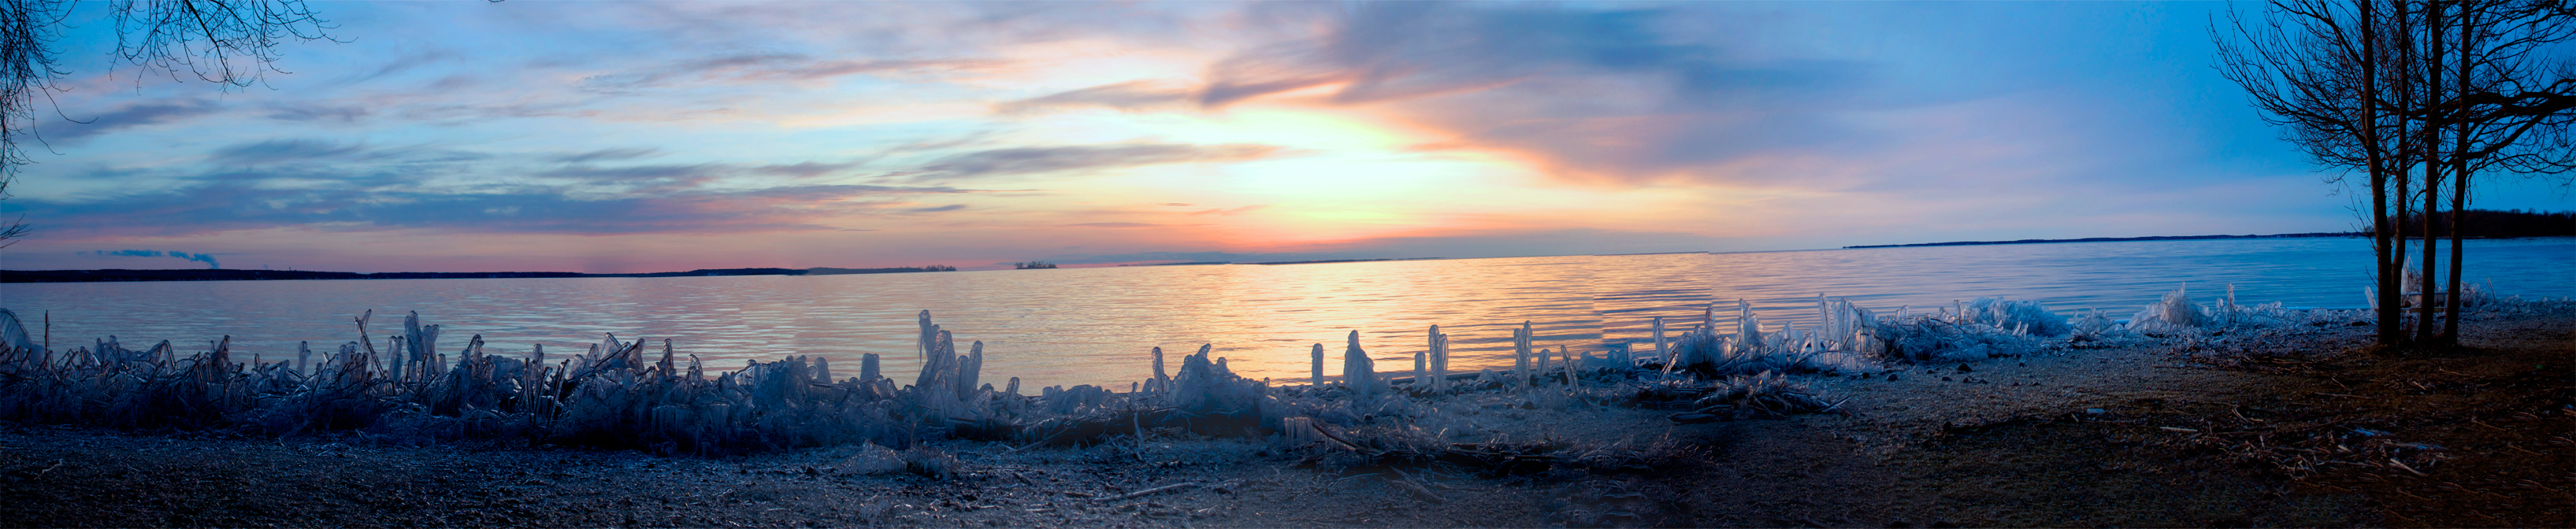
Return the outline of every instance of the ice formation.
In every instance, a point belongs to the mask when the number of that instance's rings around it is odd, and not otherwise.
[[[2150,304],[2130,319],[2128,330],[2147,333],[2166,333],[2183,332],[2203,326],[2203,311],[2187,294],[2187,285],[2163,296],[2158,302]]]
[[[2367,310],[2315,310],[2238,304],[2231,293],[2201,306],[2179,289],[2121,323],[2096,310],[2069,320],[2035,302],[1982,298],[1925,313],[1905,307],[1883,316],[1844,300],[1817,297],[1815,325],[1770,327],[1741,299],[1731,322],[1721,323],[1713,303],[1691,329],[1671,337],[1661,317],[1650,330],[1654,354],[1643,359],[1614,347],[1604,359],[1570,348],[1537,349],[1531,321],[1512,329],[1513,359],[1508,372],[1451,373],[1449,336],[1430,326],[1409,377],[1382,378],[1353,331],[1348,336],[1339,380],[1327,379],[1323,344],[1312,346],[1310,385],[1279,387],[1235,375],[1207,344],[1170,369],[1160,348],[1151,349],[1152,375],[1122,393],[1091,385],[1043,388],[1024,396],[1015,377],[999,389],[983,381],[984,343],[971,341],[961,354],[956,336],[921,311],[916,345],[924,366],[906,386],[880,371],[877,354],[862,355],[857,377],[839,378],[822,359],[794,356],[713,375],[665,339],[657,352],[609,334],[580,354],[555,359],[541,345],[523,356],[488,352],[479,335],[449,349],[440,344],[442,329],[407,314],[399,334],[374,335],[369,314],[355,318],[359,339],[319,350],[300,345],[296,360],[235,362],[228,336],[185,358],[166,340],[137,351],[110,337],[61,352],[30,339],[15,314],[0,309],[0,419],[116,427],[240,428],[271,433],[354,429],[392,439],[503,438],[713,454],[832,444],[877,446],[849,468],[890,472],[896,459],[915,472],[945,473],[954,463],[904,450],[925,439],[957,437],[1049,444],[1089,443],[1150,428],[1179,427],[1209,435],[1283,434],[1293,438],[1330,438],[1329,428],[1416,428],[1430,432],[1481,431],[1464,409],[1625,405],[1688,408],[1690,420],[1744,418],[1836,408],[1783,376],[1802,373],[1868,373],[1910,362],[1950,362],[2040,353],[2090,341],[2144,340],[2238,329],[2368,321]],[[2576,311],[2576,303],[2479,295],[2469,298],[2485,311]],[[1443,435],[1388,429],[1378,440],[1335,441],[1375,446],[1438,441]]]
[[[0,309],[0,347],[23,349],[42,349],[41,345],[31,338],[14,313],[4,309]]]
[[[1440,331],[1438,325],[1431,325],[1428,332],[1431,377],[1429,385],[1431,390],[1436,392],[1444,390],[1447,386],[1449,377],[1448,366],[1449,361],[1448,336]]]
[[[1352,392],[1363,397],[1376,395],[1384,391],[1383,386],[1375,374],[1373,363],[1361,346],[1358,333],[1355,329],[1349,333],[1344,359],[1343,382]]]

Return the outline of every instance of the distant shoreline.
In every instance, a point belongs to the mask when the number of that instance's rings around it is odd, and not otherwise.
[[[441,279],[538,278],[624,278],[783,275],[832,275],[955,271],[952,267],[937,266],[853,269],[820,267],[808,269],[766,268],[701,269],[682,272],[603,274],[568,272],[401,272],[367,273],[347,272],[213,269],[138,270],[116,269],[88,270],[0,270],[0,283],[288,280]],[[2365,232],[2320,232],[2264,235],[2218,235],[2078,238],[2074,239],[2031,239],[2000,241],[1964,241],[1904,244],[1844,246],[1840,249],[1856,249],[2099,242],[2365,237]],[[1346,259],[1266,262],[1234,262],[1214,261],[1124,264],[1117,266],[1130,267],[1207,265],[1293,265],[1428,260],[1446,260],[1440,257],[1416,257],[1412,258]],[[1812,250],[1773,250],[1750,252],[1722,252],[1694,251],[1618,254],[1598,254],[1594,256],[1631,256],[1685,254],[1758,253]]]
[[[2361,237],[2367,234],[2356,232],[2320,232],[2308,233],[2264,235],[2215,235],[2181,236],[2117,237],[2103,237],[2072,239],[2031,239],[2004,241],[1966,241],[1885,245],[1866,245],[1844,246],[1845,249],[1954,246],[2023,244],[2094,242],[2160,241],[2195,240],[2252,239],[2346,237]]]
[[[1429,260],[1441,260],[1446,259],[1441,257],[1417,257],[1415,258],[1351,259],[1318,260],[1298,261],[1263,262],[1241,263],[1237,264],[1258,265],[1279,265],[1312,264],[1350,263],[1365,262],[1400,261]]]
[[[615,278],[783,275],[829,275],[953,271],[953,267],[934,266],[915,268],[884,268],[862,269],[827,268],[799,269],[767,268],[703,269],[689,271],[621,274],[598,274],[567,272],[403,272],[369,273],[319,271],[208,269],[144,270],[111,269],[95,270],[52,270],[34,271],[0,270],[0,283],[127,282],[156,281],[322,280],[419,279],[552,278]]]

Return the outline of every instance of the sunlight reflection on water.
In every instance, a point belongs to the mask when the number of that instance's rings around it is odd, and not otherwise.
[[[1749,300],[1769,325],[1813,323],[1817,294],[1846,298],[1883,313],[1909,305],[1919,310],[1988,295],[2040,300],[2063,313],[2096,307],[2122,318],[2186,281],[2201,301],[2233,284],[2242,302],[2334,307],[2359,307],[2367,280],[2367,240],[2299,239],[2043,244],[1712,254],[1544,257],[1284,265],[1222,265],[818,276],[0,284],[0,305],[18,311],[34,332],[51,310],[55,347],[88,346],[90,338],[118,335],[129,345],[167,339],[189,352],[230,333],[239,354],[290,360],[299,339],[322,351],[356,338],[353,316],[374,308],[376,335],[398,333],[405,310],[445,327],[440,348],[451,352],[479,333],[494,353],[523,354],[540,342],[554,355],[580,352],[606,332],[624,339],[673,340],[680,354],[695,354],[720,370],[791,354],[825,355],[842,376],[855,375],[860,353],[881,353],[887,373],[903,381],[920,365],[913,348],[916,312],[927,309],[961,340],[987,343],[986,379],[1022,378],[1026,386],[1107,384],[1119,389],[1150,374],[1150,347],[1164,346],[1171,362],[1209,342],[1238,374],[1290,381],[1306,378],[1309,346],[1323,342],[1337,372],[1344,332],[1358,330],[1381,372],[1411,370],[1411,354],[1426,348],[1425,328],[1436,323],[1452,336],[1453,370],[1509,365],[1510,327],[1532,321],[1541,347],[1598,352],[1609,344],[1643,338],[1652,317],[1666,317],[1676,333],[1712,302],[1721,302],[1720,322],[1732,321],[1734,299]],[[2467,279],[2527,297],[2576,295],[2576,238],[2471,241]]]

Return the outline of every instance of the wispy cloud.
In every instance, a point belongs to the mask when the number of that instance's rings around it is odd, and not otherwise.
[[[71,142],[124,130],[160,124],[171,123],[215,113],[222,109],[220,105],[200,98],[174,101],[150,101],[129,103],[118,106],[112,110],[83,119],[74,112],[67,112],[69,120],[60,119],[40,120],[36,130],[38,135],[47,141]]]
[[[208,156],[209,160],[219,163],[237,165],[249,165],[301,160],[339,157],[366,151],[362,145],[342,144],[320,140],[296,139],[283,139],[240,144],[217,149]]]
[[[1632,183],[1673,178],[1726,179],[1745,175],[1701,170],[1750,157],[1868,145],[1876,132],[1851,125],[1850,112],[1888,108],[1891,86],[1872,77],[1869,65],[1847,61],[1750,54],[1697,35],[1739,32],[1747,22],[1709,21],[1667,9],[1593,9],[1522,5],[1480,5],[1406,2],[1363,5],[1323,21],[1332,28],[1313,38],[1252,49],[1216,64],[1198,100],[1211,108],[1295,90],[1332,87],[1322,105],[1378,106],[1456,135],[1455,146],[1521,152],[1541,160],[1553,173],[1583,181]]]
[[[562,168],[532,173],[538,178],[506,180],[484,185],[424,185],[420,182],[489,169],[479,165],[400,164],[361,170],[340,166],[300,167],[290,170],[236,170],[197,174],[178,187],[71,198],[19,197],[0,203],[0,212],[36,219],[57,237],[176,236],[288,227],[341,231],[427,229],[458,233],[553,233],[583,235],[666,233],[677,234],[736,233],[838,229],[817,223],[827,218],[902,213],[908,197],[964,193],[968,190],[938,186],[803,185],[737,189],[706,188],[702,185],[741,168],[721,164],[667,165],[608,168]]]
[[[648,68],[594,75],[582,79],[577,88],[585,91],[605,93],[630,93],[639,90],[686,83],[719,83],[724,84],[809,81],[861,74],[934,74],[978,70],[1004,65],[1006,61],[977,58],[849,60],[825,59],[799,53],[753,52],[711,56],[675,61]]]
[[[1234,208],[1222,208],[1202,210],[1188,213],[1191,215],[1209,215],[1230,216],[1243,214],[1263,210],[1271,206],[1267,204],[1253,205]]]
[[[808,178],[849,170],[861,164],[857,162],[829,163],[821,163],[808,161],[794,164],[766,165],[749,168],[751,171],[767,174]]]
[[[1074,90],[1038,97],[1005,102],[995,106],[996,111],[1005,114],[1021,114],[1045,110],[1093,106],[1132,111],[1167,109],[1191,101],[1195,95],[1185,87],[1174,87],[1167,83],[1148,81],[1129,81]]]
[[[346,124],[355,122],[374,113],[371,109],[363,106],[349,105],[284,104],[272,106],[266,117],[275,120],[293,122],[336,122]]]
[[[646,147],[618,148],[603,149],[552,156],[551,159],[558,162],[576,164],[606,161],[618,161],[645,158],[662,154],[662,150],[658,148]]]
[[[1181,163],[1239,161],[1265,157],[1281,150],[1275,146],[1247,144],[1201,145],[1166,144],[1116,144],[1112,145],[1010,148],[977,151],[948,156],[924,165],[911,179],[915,181],[927,181],[1050,173],[1068,171]]]

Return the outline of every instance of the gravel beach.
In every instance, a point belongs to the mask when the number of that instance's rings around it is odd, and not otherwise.
[[[2087,349],[1961,365],[1914,365],[1892,377],[1803,377],[1816,391],[1845,401],[1844,413],[1678,425],[1667,412],[1605,406],[1490,410],[1532,442],[1630,449],[1642,463],[1607,469],[1562,465],[1531,471],[1337,463],[1331,448],[1283,440],[1211,439],[1173,430],[1082,449],[951,441],[930,447],[956,459],[935,472],[859,473],[866,449],[843,446],[724,458],[654,456],[638,452],[498,444],[383,445],[352,436],[257,437],[205,432],[134,432],[0,424],[0,525],[39,527],[172,526],[931,526],[1238,527],[1323,526],[1610,527],[1679,526],[2576,526],[2576,341],[2576,318],[2559,315],[2471,320],[2463,349],[2434,352],[2374,350],[2365,327],[2324,327],[2123,348]]]

